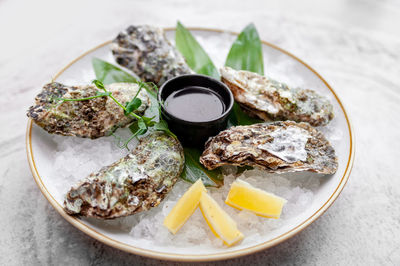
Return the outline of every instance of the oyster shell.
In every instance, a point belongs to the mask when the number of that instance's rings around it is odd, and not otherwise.
[[[141,139],[139,144],[130,154],[109,166],[103,168],[99,171],[91,174],[86,178],[70,189],[65,198],[64,205],[66,212],[72,215],[80,215],[104,219],[111,219],[125,216],[147,210],[158,205],[174,185],[183,170],[184,159],[183,148],[177,139],[160,132],[155,132]]]
[[[165,36],[163,30],[160,28],[145,25],[143,26],[130,26],[124,31],[120,33],[112,42],[111,49],[117,63],[131,70],[143,80],[147,82],[153,82],[159,86],[169,79],[181,75],[194,73],[188,66],[182,56],[169,42]]]
[[[50,133],[69,136],[75,136],[95,139],[96,138],[111,134],[116,128],[125,126],[133,121],[133,118],[125,116],[122,109],[113,100],[108,97],[101,97],[83,101],[70,101],[61,103],[55,98],[66,98],[71,99],[84,98],[96,95],[99,90],[94,85],[74,86],[68,86],[55,82],[44,85],[42,91],[35,97],[35,105],[31,106],[27,112],[27,116],[33,119],[35,123]],[[106,88],[123,105],[130,101],[136,94],[139,88],[138,84],[128,83],[116,83],[107,85]],[[141,100],[143,104],[134,112],[141,115],[149,106],[150,100],[145,90],[141,90],[138,96]]]
[[[236,101],[251,115],[256,116],[265,121],[276,120],[292,120],[298,122],[307,122],[313,126],[322,126],[328,124],[334,117],[332,105],[328,99],[318,94],[314,90],[295,88],[289,88],[286,84],[278,82],[270,78],[246,71],[238,71],[228,67],[221,68],[221,79],[231,90],[234,95]]]
[[[278,122],[257,124],[246,126],[237,126],[221,132],[216,136],[208,140],[203,153],[200,158],[201,163],[210,170],[223,165],[250,166],[258,167],[274,173],[309,171],[324,174],[332,174],[336,172],[338,164],[334,149],[326,139],[321,132],[311,126],[307,123],[298,123],[291,121]]]

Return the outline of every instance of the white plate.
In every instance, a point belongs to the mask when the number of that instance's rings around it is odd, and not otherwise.
[[[293,86],[311,88],[328,97],[334,105],[335,118],[331,123],[332,132],[327,132],[327,136],[334,147],[339,160],[339,167],[337,173],[324,180],[316,191],[312,202],[308,208],[285,223],[280,227],[270,232],[257,241],[238,245],[230,248],[198,249],[194,247],[186,247],[147,245],[141,243],[133,238],[126,232],[113,229],[89,219],[71,217],[65,213],[62,207],[63,195],[54,183],[52,168],[54,159],[52,156],[55,146],[51,136],[28,120],[26,140],[28,160],[35,180],[44,195],[55,209],[68,221],[80,230],[94,238],[106,244],[125,251],[154,258],[185,261],[202,261],[232,258],[256,252],[273,246],[293,236],[305,228],[322,215],[338,196],[346,183],[352,167],[354,155],[354,141],[350,123],[344,108],[334,91],[318,73],[299,59],[287,52],[267,42],[263,42],[263,49],[266,73],[269,76]],[[78,83],[86,84],[94,78],[91,62],[92,57],[98,57],[115,64],[109,48],[109,41],[90,50],[76,59],[55,75],[54,80],[71,85]],[[236,37],[236,33],[225,32],[220,30],[216,30],[192,28],[191,31],[211,56],[216,66],[222,66],[231,44]],[[172,41],[174,36],[174,29],[166,29],[167,35]],[[217,46],[219,51],[214,51]],[[70,188],[65,188],[65,192]]]

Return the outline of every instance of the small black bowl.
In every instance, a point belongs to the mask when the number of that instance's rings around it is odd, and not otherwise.
[[[231,91],[225,84],[213,78],[204,75],[194,74],[189,74],[173,78],[165,82],[160,88],[158,94],[158,100],[161,104],[161,112],[163,117],[168,123],[170,130],[177,135],[180,141],[186,146],[199,147],[204,147],[204,144],[209,137],[217,135],[218,133],[226,128],[228,117],[233,107],[234,99]],[[190,86],[195,86],[207,88],[217,94],[224,105],[224,110],[222,114],[214,119],[199,122],[181,119],[175,116],[166,110],[164,106],[164,101],[174,92]]]

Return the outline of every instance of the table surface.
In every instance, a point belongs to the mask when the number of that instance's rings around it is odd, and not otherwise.
[[[150,24],[166,27],[174,26],[178,18],[187,26],[208,27],[239,31],[249,22],[255,23],[262,38],[291,52],[315,68],[338,93],[350,116],[356,136],[356,158],[350,179],[340,196],[324,215],[299,234],[276,247],[251,255],[218,263],[225,265],[237,264],[260,265],[310,264],[325,265],[400,265],[400,175],[395,162],[400,156],[399,130],[400,96],[400,1],[365,1],[355,0],[323,1],[215,1],[211,0],[193,1],[174,0],[162,1],[0,1],[0,31],[1,35],[0,72],[0,121],[1,125],[0,142],[0,265],[150,265],[173,264],[125,253],[105,245],[89,237],[69,224],[56,212],[42,195],[33,179],[27,163],[25,148],[26,110],[40,89],[57,71],[86,50],[114,37],[116,33],[130,24]]]

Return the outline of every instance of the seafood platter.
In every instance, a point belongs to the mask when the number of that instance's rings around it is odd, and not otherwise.
[[[39,188],[54,208],[75,227],[101,242],[128,252],[155,258],[180,261],[201,261],[233,258],[269,248],[297,234],[325,212],[341,192],[350,174],[354,156],[354,141],[348,116],[336,93],[318,73],[297,57],[274,45],[260,40],[255,25],[249,24],[240,33],[198,28],[185,28],[179,21],[176,28],[164,29],[148,25],[132,25],[118,33],[114,38],[86,52],[64,68],[42,87],[28,109],[27,148],[28,161]]]

